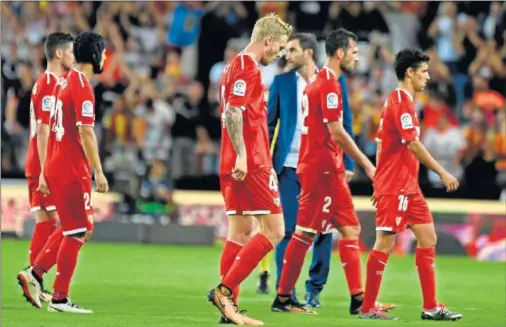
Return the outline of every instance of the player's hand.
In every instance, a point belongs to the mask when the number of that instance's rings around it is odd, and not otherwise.
[[[354,175],[355,175],[353,171],[346,170],[345,173],[345,180],[348,184],[352,179]]]
[[[232,170],[232,177],[236,180],[240,181],[244,180],[247,174],[247,159],[245,155],[241,155],[243,156],[237,156],[235,166]]]
[[[51,194],[50,193],[43,173],[41,173],[39,179],[39,183],[37,188],[36,191],[41,193],[44,197],[46,197]]]
[[[457,190],[459,186],[459,182],[458,181],[454,176],[447,172],[445,172],[441,175],[440,176],[441,180],[445,186],[447,192],[453,192]]]
[[[378,201],[374,192],[373,195],[371,197],[371,202],[374,207],[377,208]]]
[[[373,180],[376,172],[376,168],[373,164],[370,165],[364,169],[366,174],[369,178],[369,179]]]
[[[103,172],[95,172],[95,179],[96,187],[97,185],[96,191],[100,193],[104,193],[108,191],[109,189],[108,182]]]

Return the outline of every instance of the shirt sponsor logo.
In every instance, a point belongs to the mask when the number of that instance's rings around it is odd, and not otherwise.
[[[44,96],[42,102],[42,111],[46,112],[50,112],[52,108],[53,104],[53,100],[51,96]]]
[[[88,101],[84,101],[82,105],[82,116],[85,117],[93,117],[94,115],[93,105],[91,101],[87,100]]]
[[[401,115],[401,125],[402,129],[410,129],[414,127],[412,116],[409,113],[405,113]]]
[[[234,84],[233,90],[233,94],[239,96],[244,96],[246,92],[246,82],[243,80],[237,80]]]
[[[327,108],[330,109],[337,109],[338,107],[338,97],[336,93],[332,92],[327,94]]]

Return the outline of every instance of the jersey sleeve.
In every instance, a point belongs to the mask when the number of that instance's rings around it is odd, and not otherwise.
[[[380,142],[382,141],[383,127],[383,117],[381,117],[380,120],[377,132],[375,138],[376,142]]]
[[[74,102],[74,107],[76,118],[76,126],[89,126],[93,127],[95,123],[95,109],[94,92],[91,86],[88,81],[78,80],[75,84],[75,89],[73,90]]]
[[[227,102],[228,105],[241,108],[243,110],[245,110],[247,105],[250,100],[255,89],[255,84],[259,82],[255,67],[252,67],[253,63],[246,62],[246,58],[243,66],[239,63],[232,78],[230,80],[230,84],[228,97]]]
[[[419,129],[412,104],[404,101],[396,104],[396,107],[394,111],[394,119],[397,130],[401,137],[402,143],[408,143],[418,139],[419,135]]]
[[[338,121],[342,121],[343,116],[342,115],[343,110],[342,106],[341,93],[339,89],[339,86],[336,81],[328,80],[323,83],[319,91],[320,100],[322,111],[323,119],[325,123],[329,123]]]
[[[33,98],[32,98],[36,120],[38,124],[49,124],[50,116],[51,109],[55,100],[55,98],[52,94],[54,83],[47,84],[43,83],[36,83],[33,88],[32,92]]]

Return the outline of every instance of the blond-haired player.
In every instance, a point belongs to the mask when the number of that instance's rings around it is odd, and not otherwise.
[[[221,283],[210,291],[208,296],[209,300],[223,315],[221,322],[230,322],[240,325],[264,325],[261,321],[249,318],[239,311],[237,305],[237,297],[240,283],[247,278],[265,255],[269,253],[284,236],[284,223],[278,190],[276,175],[272,167],[267,126],[267,108],[266,103],[267,89],[263,86],[259,64],[268,65],[279,59],[293,28],[274,13],[261,18],[255,23],[250,42],[244,51],[231,60],[224,70],[220,84],[220,107],[222,114],[222,134],[220,176],[220,183],[229,222],[228,239],[222,254],[220,265]],[[261,231],[250,238],[253,227],[253,217],[257,217]]]

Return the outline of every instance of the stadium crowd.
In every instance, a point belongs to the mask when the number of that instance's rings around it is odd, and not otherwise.
[[[1,171],[4,176],[22,176],[30,130],[29,104],[31,89],[36,79],[45,69],[43,44],[45,35],[55,31],[76,33],[91,30],[106,36],[108,44],[105,72],[94,80],[96,103],[96,128],[105,169],[112,178],[113,189],[146,201],[171,202],[170,192],[158,192],[159,186],[170,191],[178,179],[187,176],[217,175],[221,127],[218,106],[217,86],[225,63],[246,46],[255,19],[274,11],[291,22],[297,31],[314,32],[321,41],[329,30],[342,26],[358,34],[361,60],[356,74],[347,78],[356,142],[374,160],[376,149],[375,136],[385,96],[397,83],[392,67],[394,53],[404,47],[420,47],[431,56],[430,70],[431,80],[426,92],[415,100],[423,123],[422,139],[431,153],[450,172],[469,185],[486,182],[506,187],[506,3],[502,2],[334,2],[305,1],[301,2],[272,1],[268,2],[90,2],[42,2],[2,2],[1,31],[2,117],[2,149]],[[274,75],[284,70],[281,61],[263,69],[264,82],[268,87]],[[421,177],[439,188],[439,178],[423,171]],[[365,177],[359,173],[355,178],[359,180]]]

